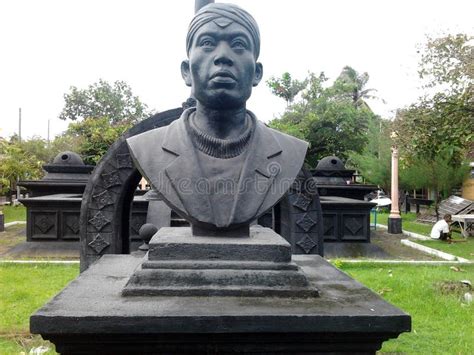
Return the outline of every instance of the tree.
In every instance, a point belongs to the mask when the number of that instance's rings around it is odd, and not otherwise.
[[[80,154],[85,164],[96,165],[112,144],[128,129],[133,125],[128,122],[112,125],[109,124],[108,118],[103,117],[101,118],[88,118],[78,122],[70,123],[69,126],[62,139],[68,139],[77,142],[78,153]]]
[[[407,183],[415,187],[428,187],[435,192],[437,205],[439,198],[448,196],[453,188],[459,185],[467,171],[464,161],[468,152],[472,149],[474,138],[474,99],[473,78],[474,74],[472,61],[473,47],[469,42],[474,38],[460,34],[455,36],[451,35],[435,39],[429,38],[422,51],[419,72],[420,77],[424,80],[425,95],[409,107],[399,111],[394,122],[394,128],[398,133],[397,144],[400,146]]]
[[[70,92],[64,95],[65,105],[58,118],[65,120],[69,119],[75,121],[80,119],[101,118],[106,117],[111,124],[127,122],[135,123],[151,115],[147,110],[147,105],[141,102],[137,96],[133,96],[132,90],[128,84],[122,81],[115,81],[113,85],[101,79],[98,82],[91,85],[86,89],[79,89],[73,85],[70,89]]]
[[[356,70],[349,66],[345,66],[333,85],[333,89],[335,93],[347,98],[353,102],[354,106],[358,107],[362,106],[367,109],[370,109],[366,101],[368,99],[374,99],[378,97],[369,94],[377,90],[373,89],[368,89],[366,86],[369,80],[369,74],[366,72],[359,74]]]
[[[327,79],[323,72],[319,76],[311,72],[305,81],[307,85],[302,93],[300,101],[291,105],[281,117],[270,122],[270,126],[308,141],[310,146],[307,156],[307,163],[311,166],[315,166],[317,160],[329,155],[336,155],[345,161],[351,151],[361,152],[368,140],[367,131],[368,124],[375,116],[368,108],[358,105],[354,105],[352,99],[347,95],[341,95],[341,91],[335,90],[334,86],[324,87]]]
[[[302,81],[299,81],[295,79],[292,79],[290,73],[284,72],[281,78],[272,77],[266,82],[272,91],[272,93],[281,98],[285,99],[288,107],[291,104],[298,93],[303,89],[304,89],[307,83],[306,80]]]
[[[459,164],[464,158],[467,151],[471,149],[474,139],[474,65],[472,61],[474,50],[473,46],[468,42],[474,38],[459,34],[455,36],[449,35],[441,38],[429,39],[422,53],[419,72],[421,78],[425,80],[426,94],[415,103],[405,109],[398,112],[394,127],[399,131],[399,145],[403,147],[408,158],[421,158],[432,160],[440,153],[449,154],[452,164]]]
[[[422,159],[418,157],[407,164],[402,164],[401,168],[402,182],[406,188],[413,189],[428,188],[435,192],[435,210],[438,217],[438,207],[442,198],[447,198],[451,193],[453,188],[460,185],[463,181],[470,168],[466,161],[459,164],[453,164],[451,159],[452,154],[449,150],[445,150],[438,153],[433,160]]]
[[[100,79],[99,82],[89,85],[88,89],[80,90],[73,86],[68,94],[64,95],[65,105],[60,115],[60,119],[69,119],[76,122],[71,122],[66,132],[59,138],[55,139],[55,144],[61,145],[66,141],[74,145],[86,164],[96,164],[106,152],[110,146],[129,128],[134,124],[150,115],[145,104],[141,102],[137,96],[133,96],[131,88],[124,81],[117,81],[112,85]]]
[[[347,166],[357,169],[365,178],[368,182],[379,186],[386,191],[390,191],[391,177],[391,137],[390,139],[391,128],[389,122],[378,117],[373,120],[369,121],[368,131],[367,134],[369,138],[368,142],[361,153],[351,152],[348,159]]]
[[[9,141],[1,138],[0,142],[0,192],[4,194],[14,190],[16,186],[16,182],[19,180],[36,179],[42,177],[42,166],[44,162],[40,160],[35,156],[24,150],[21,143],[14,137]]]
[[[473,63],[474,48],[472,44],[474,37],[463,34],[450,35],[450,34],[444,37],[436,38],[428,38],[426,43],[422,48],[422,53],[419,71],[420,78],[425,79],[425,88],[438,88],[446,84],[443,89],[452,93],[463,92],[472,87],[474,72],[474,61]]]

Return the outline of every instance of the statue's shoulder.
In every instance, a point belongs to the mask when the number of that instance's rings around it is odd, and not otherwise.
[[[169,128],[174,122],[169,125],[162,127],[155,128],[128,138],[127,137],[127,142],[129,146],[134,147],[141,145],[146,145],[152,142],[156,142],[164,139]]]
[[[166,126],[155,128],[128,138],[127,139],[127,143],[132,151],[136,152],[141,151],[149,152],[150,150],[164,142],[169,136],[174,136],[176,131],[180,129],[181,125],[180,122],[181,118]]]
[[[257,121],[260,128],[264,135],[271,135],[279,144],[283,151],[292,151],[301,154],[305,154],[309,144],[305,141],[295,137],[279,131],[269,127],[262,122],[261,121]]]

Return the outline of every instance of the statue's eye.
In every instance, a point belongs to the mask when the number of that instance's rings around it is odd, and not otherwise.
[[[244,41],[240,39],[237,39],[232,42],[232,47],[238,49],[247,49],[248,47],[247,43]]]
[[[203,47],[213,47],[214,45],[214,41],[211,40],[213,39],[206,38],[204,39],[200,42],[200,46]]]

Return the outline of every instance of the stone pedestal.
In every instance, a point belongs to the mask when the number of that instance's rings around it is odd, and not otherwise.
[[[376,294],[337,269],[317,255],[304,255],[293,256],[293,260],[303,271],[311,285],[319,290],[319,297],[294,298],[276,297],[195,296],[181,297],[171,296],[123,297],[121,293],[130,276],[142,262],[143,258],[131,255],[105,255],[69,285],[59,294],[30,318],[30,331],[53,342],[60,354],[202,354],[251,353],[268,354],[321,353],[374,354],[385,340],[396,337],[402,332],[409,331],[411,326],[410,316],[386,302]]]
[[[388,233],[393,234],[401,234],[402,232],[402,218],[401,220],[400,216],[396,217],[390,217],[389,215],[388,222]]]
[[[161,228],[153,237],[149,244],[149,251],[139,267],[134,271],[122,292],[122,296],[240,296],[255,297],[259,296],[298,297],[317,297],[318,291],[310,285],[306,277],[298,266],[291,261],[291,246],[286,240],[270,229],[252,225],[249,237],[219,237],[193,236],[189,227],[174,228],[170,227]]]

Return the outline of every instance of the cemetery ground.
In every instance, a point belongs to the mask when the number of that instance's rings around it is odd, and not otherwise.
[[[412,332],[403,334],[398,338],[384,343],[380,353],[434,354],[472,354],[474,349],[473,336],[473,326],[474,320],[473,303],[469,304],[464,300],[464,295],[470,288],[460,280],[474,281],[474,265],[450,263],[444,264],[396,264],[372,261],[359,258],[357,263],[341,259],[332,260],[333,264],[380,295],[389,302],[400,308],[412,316]],[[55,354],[53,345],[29,333],[29,317],[79,274],[79,264],[51,264],[39,263],[23,264],[0,262],[0,354],[28,354],[31,349],[43,346],[50,348],[45,354]],[[401,245],[399,237],[391,236],[390,241],[378,230],[371,242],[379,246],[383,246],[391,256],[401,253],[400,260],[434,260],[431,256],[422,257],[420,253]],[[439,241],[426,241],[426,245],[469,259],[474,260],[473,252],[474,242],[470,237],[468,242],[438,245]],[[25,240],[24,233],[25,225],[9,226],[6,232],[0,234],[0,248],[7,248]],[[412,215],[402,214],[404,230],[408,230],[424,235],[429,234],[430,226],[416,224]],[[12,207],[15,220],[22,220],[20,210]],[[12,221],[9,208],[4,210],[7,222]],[[384,215],[379,214],[377,223],[384,223]],[[454,239],[462,239],[457,234]]]

